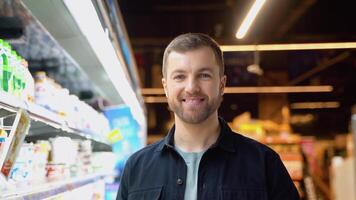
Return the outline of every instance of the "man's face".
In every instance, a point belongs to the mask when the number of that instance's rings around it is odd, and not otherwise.
[[[203,47],[198,49],[190,51],[184,53],[172,52],[168,55],[167,62],[166,77],[162,79],[162,81],[170,109],[175,113],[176,117],[178,117],[186,123],[197,124],[204,121],[213,114],[217,114],[217,110],[220,105],[226,81],[226,76],[220,77],[219,71],[219,67],[216,61],[213,51],[207,47]]]

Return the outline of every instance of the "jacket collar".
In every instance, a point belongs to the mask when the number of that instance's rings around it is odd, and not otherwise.
[[[220,117],[219,116],[219,121],[221,129],[220,130],[220,134],[215,144],[210,147],[211,148],[218,147],[226,151],[230,152],[234,152],[236,151],[234,143],[234,139],[233,134],[234,134],[226,122]],[[175,125],[173,125],[173,126],[169,131],[166,137],[159,144],[157,151],[161,151],[166,148],[174,149],[174,139]]]

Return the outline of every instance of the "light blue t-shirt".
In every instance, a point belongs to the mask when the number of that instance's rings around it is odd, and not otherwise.
[[[186,184],[184,198],[186,200],[196,200],[197,198],[198,175],[199,165],[202,157],[205,151],[199,152],[185,152],[180,149],[176,147],[175,148],[177,151],[183,158],[184,159],[187,166],[187,171]]]

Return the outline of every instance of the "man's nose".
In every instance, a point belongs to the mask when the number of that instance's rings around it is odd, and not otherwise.
[[[198,80],[197,80],[194,78],[189,78],[187,81],[187,83],[185,89],[187,93],[194,94],[200,92],[200,88]]]

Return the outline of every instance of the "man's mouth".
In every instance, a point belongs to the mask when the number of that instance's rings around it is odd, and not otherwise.
[[[189,106],[197,106],[201,104],[205,99],[202,97],[186,97],[188,98],[184,98],[183,97],[182,102],[185,104]]]

